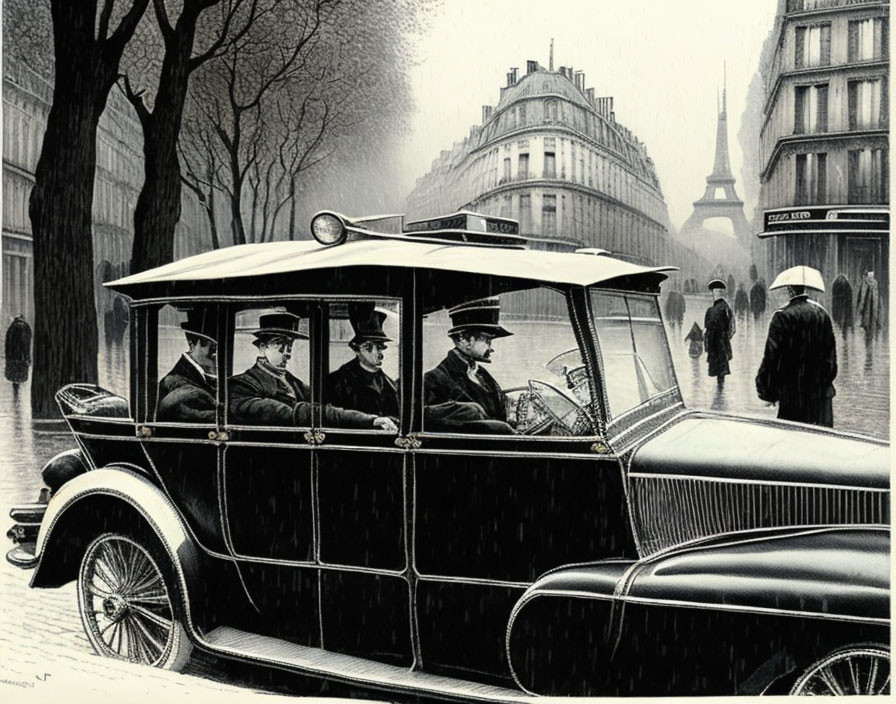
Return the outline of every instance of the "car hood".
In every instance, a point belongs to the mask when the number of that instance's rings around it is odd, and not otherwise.
[[[703,414],[687,415],[657,436],[646,441],[633,454],[630,465],[630,475],[663,475],[789,483],[806,483],[884,489],[889,489],[889,443],[802,424]]]

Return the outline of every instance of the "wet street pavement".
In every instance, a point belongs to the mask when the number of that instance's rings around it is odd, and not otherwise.
[[[30,590],[27,586],[31,574],[8,565],[4,560],[0,566],[0,587],[4,596],[0,610],[0,695],[4,702],[67,701],[73,693],[96,699],[104,697],[152,700],[201,695],[228,700],[250,696],[257,692],[278,693],[292,687],[292,682],[272,681],[256,670],[240,670],[208,656],[195,657],[185,674],[174,674],[101,659],[94,655],[83,632],[77,610],[74,584],[52,590]],[[703,314],[711,299],[708,295],[688,296],[684,325],[667,327],[679,382],[687,406],[769,418],[775,416],[775,409],[757,400],[753,381],[761,359],[770,311],[757,321],[741,318],[733,344],[732,374],[721,389],[706,373],[706,356],[691,360],[684,337],[695,320],[703,327]],[[889,439],[889,348],[884,334],[866,344],[860,329],[837,337],[839,368],[834,406],[835,428]],[[41,485],[39,473],[44,463],[55,454],[74,446],[68,433],[34,432],[30,418],[28,385],[13,395],[11,384],[2,379],[0,383],[0,490],[4,532],[10,505],[34,501]],[[100,351],[101,385],[122,392],[125,360],[121,349]]]

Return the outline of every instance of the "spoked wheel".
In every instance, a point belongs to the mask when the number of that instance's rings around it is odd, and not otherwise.
[[[796,682],[790,692],[791,695],[815,696],[860,695],[878,695],[890,693],[890,655],[887,649],[874,646],[857,646],[837,651],[811,665]]]
[[[79,608],[87,636],[95,650],[102,656],[178,671],[187,663],[192,647],[178,614],[171,592],[158,563],[149,550],[129,536],[107,533],[96,538],[88,547],[82,560],[78,583]]]

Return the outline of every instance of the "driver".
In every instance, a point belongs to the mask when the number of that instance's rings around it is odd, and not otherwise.
[[[453,326],[447,333],[455,345],[440,364],[424,375],[425,404],[432,406],[448,402],[461,402],[478,404],[484,412],[486,419],[507,422],[507,416],[503,393],[500,386],[483,365],[490,363],[493,351],[492,341],[496,338],[509,336],[513,334],[499,324],[500,303],[498,298],[487,298],[464,303],[452,308],[448,311]]]

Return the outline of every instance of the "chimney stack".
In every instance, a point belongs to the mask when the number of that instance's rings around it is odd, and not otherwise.
[[[513,78],[513,85],[514,83],[515,85],[518,80],[518,67],[511,67],[511,71]]]
[[[585,94],[586,94],[586,98],[591,106],[595,108],[595,89],[592,87],[586,89]]]
[[[507,72],[506,76],[507,78],[507,87],[510,87],[514,85],[514,81],[513,72],[511,71],[512,72]]]
[[[489,105],[482,105],[482,123],[485,124],[490,118],[492,114],[493,107]]]
[[[538,67],[537,61],[533,60],[527,60],[527,75],[536,72]]]
[[[566,77],[570,82],[574,82],[574,70],[572,66],[568,66],[570,67],[567,67],[567,73]]]
[[[575,84],[578,89],[583,92],[585,91],[585,72],[580,70],[575,72]]]

